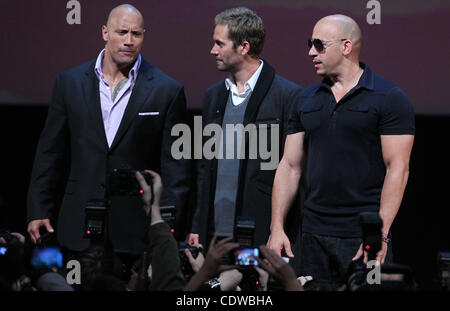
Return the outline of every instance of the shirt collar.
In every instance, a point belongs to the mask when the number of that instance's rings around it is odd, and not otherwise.
[[[358,63],[363,70],[363,73],[360,78],[356,86],[355,85],[355,89],[360,88],[365,88],[371,90],[375,89],[374,88],[374,75],[371,69],[367,65],[362,62]],[[331,86],[331,81],[327,78],[323,78],[322,82],[316,91],[317,93],[320,89],[324,88],[330,90]]]
[[[103,78],[102,65],[102,61],[105,53],[105,49],[103,49],[99,54],[96,60],[96,63],[94,69],[95,73],[97,76],[99,80],[106,82]],[[130,70],[128,76],[129,82],[134,83],[137,77],[138,71],[140,67],[142,61],[141,58],[142,58],[140,53],[133,66]]]
[[[374,90],[374,75],[371,69],[365,64],[361,62],[360,61],[360,66],[364,71],[358,83],[359,86],[370,90]]]
[[[259,59],[260,63],[259,67],[258,68],[255,72],[250,78],[244,85],[245,90],[243,94],[247,94],[247,92],[252,91],[253,91],[255,87],[263,67],[264,63],[261,59]],[[225,78],[225,85],[228,91],[229,90],[231,89],[234,93],[238,94],[237,87],[233,80],[229,78]]]

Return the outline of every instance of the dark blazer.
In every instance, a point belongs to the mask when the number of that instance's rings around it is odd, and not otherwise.
[[[247,106],[244,118],[244,126],[250,123],[256,124],[257,129],[260,124],[267,124],[269,130],[266,136],[270,137],[270,129],[275,124],[279,124],[279,157],[280,161],[284,146],[285,132],[287,124],[290,105],[296,94],[301,90],[299,86],[276,74],[268,62],[264,61],[263,67]],[[258,152],[257,159],[248,159],[248,155],[240,161],[236,207],[236,216],[249,216],[255,218],[256,226],[254,244],[258,246],[266,243],[270,232],[272,186],[276,170],[260,170],[261,159]],[[197,200],[196,209],[193,220],[192,233],[199,233],[201,243],[206,246],[211,236],[214,232],[214,204],[215,188],[217,176],[217,159],[208,160],[202,159],[197,164]],[[208,89],[204,97],[202,119],[204,127],[210,123],[222,124],[229,92],[226,88],[224,79]],[[291,220],[297,223],[301,220],[293,215],[299,210],[292,207]],[[298,231],[298,225],[294,224],[290,228]],[[203,137],[204,142],[211,137]],[[294,238],[297,233],[293,233]]]
[[[88,239],[82,238],[85,218],[84,209],[88,200],[103,199],[107,174],[115,168],[131,167],[135,169],[151,169],[161,174],[164,187],[163,200],[162,204],[175,204],[186,201],[191,182],[190,165],[188,161],[175,161],[171,155],[171,145],[175,138],[170,135],[172,126],[177,123],[185,123],[186,103],[183,87],[176,81],[152,65],[143,60],[139,69],[139,73],[119,128],[110,149],[107,143],[101,111],[98,79],[94,72],[95,61],[89,62],[59,74],[56,79],[46,122],[38,144],[28,194],[28,221],[49,218],[55,210],[59,209],[58,189],[61,184],[65,185],[63,198],[59,213],[57,231],[58,239],[61,245],[75,251],[86,249],[89,245]],[[136,232],[143,235],[145,227],[145,216],[141,208],[124,221],[127,226],[139,228]],[[139,115],[140,112],[158,112],[158,115]],[[124,238],[133,239],[138,238],[132,235]]]

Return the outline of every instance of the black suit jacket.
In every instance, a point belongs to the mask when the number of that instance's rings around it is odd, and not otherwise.
[[[262,124],[267,124],[269,130],[266,136],[271,137],[270,130],[275,123],[279,125],[279,157],[280,161],[284,146],[285,134],[288,118],[289,108],[294,97],[302,89],[297,85],[276,74],[268,62],[264,61],[262,70],[248,103],[244,117],[244,126],[253,123],[257,128]],[[266,243],[270,232],[271,206],[271,198],[273,182],[276,170],[260,170],[261,159],[258,152],[258,158],[249,160],[248,154],[240,163],[239,175],[237,187],[236,216],[250,216],[256,221],[254,244],[258,246]],[[201,243],[207,245],[211,236],[214,232],[214,206],[215,188],[217,177],[217,159],[208,160],[202,159],[197,164],[198,188],[196,209],[193,221],[192,232],[199,234]],[[224,79],[208,89],[205,94],[203,105],[202,121],[204,126],[210,123],[215,123],[221,126],[229,93],[226,88]],[[295,231],[290,235],[295,238],[299,225],[300,218],[298,209],[292,208],[290,218],[295,223],[287,226]],[[203,137],[204,142],[211,137]]]
[[[46,122],[38,144],[28,194],[28,221],[49,218],[55,210],[59,209],[58,194],[58,187],[65,184],[63,199],[59,213],[57,231],[59,241],[61,245],[75,251],[86,249],[89,245],[88,239],[82,238],[85,218],[84,209],[89,200],[104,198],[106,177],[113,168],[131,167],[135,169],[151,169],[161,174],[164,187],[163,202],[169,204],[178,204],[179,209],[185,201],[190,187],[190,163],[186,160],[176,161],[172,158],[170,149],[175,137],[170,136],[171,127],[177,123],[185,123],[186,103],[183,86],[152,65],[143,60],[130,98],[115,138],[110,148],[107,143],[101,111],[99,91],[99,82],[94,72],[95,60],[60,73],[56,79]],[[141,208],[135,208],[123,221],[127,226],[137,228],[132,234],[121,238],[130,240],[140,239],[145,229],[145,216]],[[139,115],[140,112],[158,112],[158,115]]]

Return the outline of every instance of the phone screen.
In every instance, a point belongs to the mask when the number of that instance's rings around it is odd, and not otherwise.
[[[257,266],[258,264],[257,260],[252,257],[258,257],[259,255],[259,249],[257,248],[246,248],[244,249],[240,249],[236,250],[235,255],[235,265],[246,266]]]
[[[0,255],[5,255],[7,251],[7,247],[3,246],[1,247],[0,248]]]
[[[47,247],[43,248],[36,248],[33,250],[31,263],[33,267],[39,268],[42,267],[55,267],[62,268],[63,264],[63,257],[61,252],[59,248],[55,247]]]

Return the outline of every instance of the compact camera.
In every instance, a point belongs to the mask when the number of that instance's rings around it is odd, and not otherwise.
[[[186,281],[188,281],[195,273],[193,270],[191,265],[185,253],[185,249],[188,249],[191,253],[194,259],[195,258],[196,258],[203,249],[200,247],[196,247],[192,246],[185,242],[178,242],[178,249],[180,261],[181,269]]]
[[[363,212],[359,214],[359,223],[362,231],[363,239],[363,246],[364,250],[368,252],[368,260],[372,260],[375,259],[378,252],[381,248],[381,238],[382,220],[379,214],[375,212]]]

